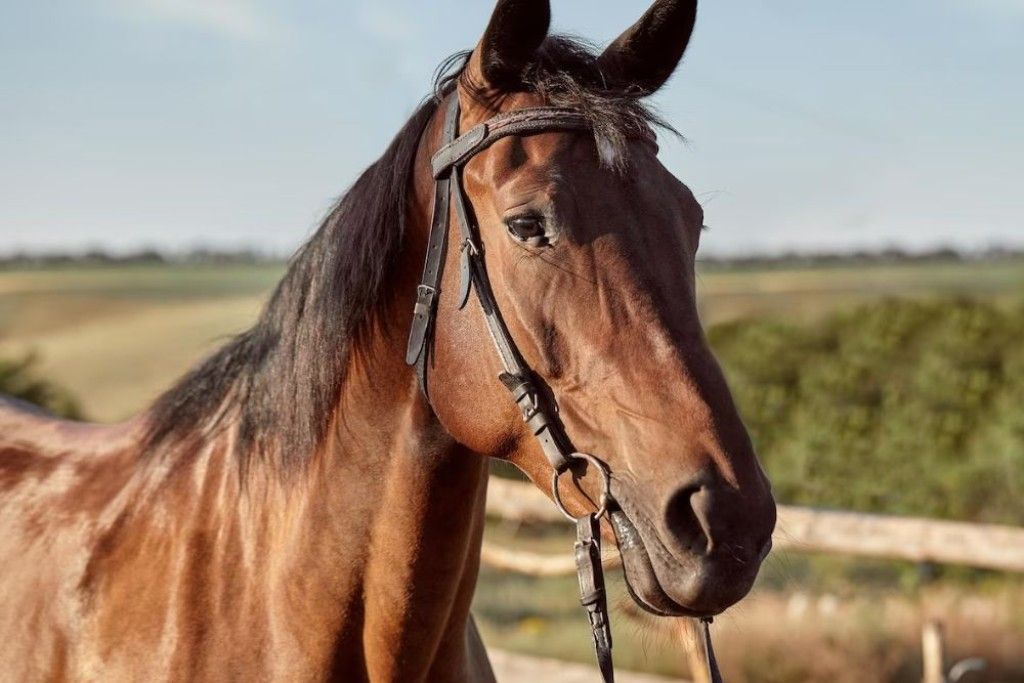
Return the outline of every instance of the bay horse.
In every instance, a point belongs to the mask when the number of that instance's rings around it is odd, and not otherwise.
[[[199,365],[140,415],[119,425],[101,426],[62,421],[9,399],[0,401],[0,669],[4,680],[203,680],[486,681],[494,678],[470,614],[483,527],[489,457],[511,461],[550,495],[552,467],[497,379],[500,367],[481,311],[457,303],[459,249],[448,250],[436,310],[426,394],[403,358],[436,189],[429,162],[442,139],[443,98],[458,98],[458,129],[465,131],[504,112],[543,106],[570,108],[587,116],[590,132],[563,130],[505,137],[470,159],[461,177],[508,330],[580,452],[601,453],[618,508],[601,532],[618,535],[629,592],[642,607],[659,615],[716,615],[747,594],[769,547],[776,514],[770,487],[702,332],[694,300],[695,257],[704,217],[691,192],[659,163],[652,130],[660,124],[642,99],[666,83],[682,57],[696,18],[696,0],[660,0],[598,56],[569,38],[548,35],[550,11],[546,0],[499,0],[478,46],[448,62],[432,96],[417,109],[381,157],[362,174],[296,256],[255,324]],[[594,509],[602,483],[590,469],[563,490],[564,504],[578,515]]]

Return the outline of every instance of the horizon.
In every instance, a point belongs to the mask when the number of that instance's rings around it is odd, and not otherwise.
[[[443,58],[476,42],[491,10],[490,2],[468,8],[452,0],[422,6],[409,0],[309,3],[281,8],[259,0],[103,0],[83,6],[64,0],[54,6],[20,5],[0,9],[0,86],[6,94],[0,108],[0,253],[102,250],[254,249],[275,254],[290,253],[310,236],[331,204],[380,153],[430,87],[430,75]],[[1024,0],[910,0],[897,6],[877,2],[839,7],[741,0],[727,5],[703,2],[691,46],[675,77],[653,102],[688,141],[663,140],[661,159],[698,196],[710,226],[700,252],[714,258],[795,251],[924,250],[947,247],[971,251],[1024,245],[1024,129],[1024,91],[1016,85],[1024,60]],[[584,35],[602,46],[640,16],[649,2],[553,2],[554,31]]]
[[[85,265],[90,266],[105,264],[114,266],[139,263],[181,264],[226,263],[286,264],[293,258],[294,252],[275,251],[252,247],[214,247],[197,245],[162,248],[143,245],[138,247],[108,248],[94,246],[78,249],[0,250],[0,267]],[[798,263],[855,262],[874,263],[955,262],[1017,260],[1024,258],[1024,246],[1000,243],[978,248],[958,248],[949,244],[917,248],[903,248],[891,245],[874,248],[860,248],[809,250],[783,250],[772,252],[746,252],[716,253],[703,250],[697,255],[697,265],[756,263]]]

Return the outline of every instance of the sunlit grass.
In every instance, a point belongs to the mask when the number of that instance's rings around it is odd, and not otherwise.
[[[929,574],[909,565],[775,554],[767,564],[753,596],[717,621],[716,636],[726,673],[732,681],[917,681],[919,621],[926,613],[944,617],[950,625],[952,655],[986,655],[1006,667],[990,680],[1024,680],[1020,643],[1024,641],[1024,588],[1017,579],[946,569],[957,581],[931,585]],[[193,363],[251,324],[282,270],[281,266],[131,266],[0,271],[0,356],[37,352],[41,375],[72,390],[90,418],[116,421],[140,409]],[[1002,263],[930,264],[787,270],[706,271],[700,277],[700,308],[706,324],[753,316],[811,320],[846,307],[889,296],[924,298],[961,293],[994,302],[1019,302],[1024,296],[1024,260]],[[538,579],[483,569],[474,606],[485,640],[503,648],[590,663],[593,655],[585,616],[578,604],[574,577]],[[686,675],[687,660],[678,626],[631,617],[635,610],[616,607],[613,618],[618,666],[675,675]],[[533,528],[492,521],[487,528],[488,541],[533,551],[567,555],[572,545],[571,529]],[[618,569],[609,572],[612,606],[627,604]]]

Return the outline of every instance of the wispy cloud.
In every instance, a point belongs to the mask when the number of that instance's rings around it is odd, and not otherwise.
[[[171,23],[235,40],[259,42],[274,38],[278,33],[273,19],[256,0],[113,0],[113,4],[119,12],[139,19]]]

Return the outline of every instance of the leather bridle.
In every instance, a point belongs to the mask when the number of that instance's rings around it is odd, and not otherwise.
[[[557,415],[557,405],[538,389],[533,374],[511,336],[492,292],[484,258],[483,245],[462,184],[462,170],[469,160],[502,138],[556,131],[591,131],[591,121],[579,110],[559,107],[532,107],[500,114],[458,136],[460,104],[457,90],[448,95],[441,146],[431,159],[435,188],[434,205],[423,274],[419,285],[405,361],[415,368],[421,389],[429,402],[428,380],[441,279],[446,256],[452,200],[460,235],[460,288],[457,301],[460,311],[467,305],[471,289],[475,292],[503,368],[498,380],[509,390],[533,436],[537,439],[552,468],[552,495],[560,511],[577,526],[577,538],[574,547],[581,603],[587,611],[602,679],[610,683],[614,678],[611,652],[612,644],[601,555],[600,519],[613,504],[609,467],[595,456],[574,451]],[[576,517],[565,508],[559,489],[560,475],[582,462],[597,470],[604,485],[595,511]],[[705,619],[704,632],[710,681],[721,681],[711,646],[708,623]]]

